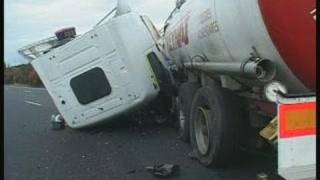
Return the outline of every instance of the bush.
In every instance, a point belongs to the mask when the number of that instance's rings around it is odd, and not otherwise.
[[[4,73],[4,83],[7,84],[11,84],[15,83],[18,84],[22,84],[34,86],[42,86],[42,83],[39,77],[36,72],[31,65],[32,64],[25,64],[13,67],[5,66]]]

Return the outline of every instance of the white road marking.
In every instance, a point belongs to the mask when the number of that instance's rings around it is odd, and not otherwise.
[[[26,93],[31,93],[33,91],[23,91]]]
[[[25,103],[38,106],[42,106],[43,105],[35,102],[29,101],[25,101]]]

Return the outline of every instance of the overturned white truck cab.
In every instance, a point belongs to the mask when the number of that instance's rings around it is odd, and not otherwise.
[[[55,33],[57,36],[27,46],[20,49],[19,53],[28,59],[38,74],[53,100],[56,106],[70,128],[80,128],[95,124],[102,121],[107,121],[118,115],[132,111],[148,103],[156,98],[160,90],[160,86],[158,81],[159,69],[165,69],[165,61],[164,57],[156,43],[159,38],[158,32],[149,19],[134,12],[124,2],[118,1],[118,7],[113,9],[109,14],[90,31],[80,36],[75,36],[75,32],[74,28],[67,28]],[[115,12],[115,15],[102,24],[100,23]]]

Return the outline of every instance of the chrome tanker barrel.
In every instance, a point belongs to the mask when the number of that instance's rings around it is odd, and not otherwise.
[[[315,7],[315,0],[286,0],[279,2],[275,0],[202,0],[198,1],[194,0],[184,1],[179,0],[176,7],[167,20],[164,29],[164,46],[167,53],[173,60],[179,68],[189,68],[207,71],[218,75],[225,74],[232,76],[244,84],[252,86],[270,81],[278,81],[287,88],[289,93],[306,93],[315,90],[315,25],[316,25],[313,14]],[[246,68],[251,68],[247,72]],[[252,78],[255,80],[248,80]]]

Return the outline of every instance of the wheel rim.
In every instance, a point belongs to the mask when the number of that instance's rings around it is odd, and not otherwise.
[[[195,118],[194,124],[195,136],[197,145],[199,152],[203,155],[207,154],[207,153],[209,149],[209,124],[208,126],[209,118],[209,111],[211,110],[208,110],[202,107],[199,107],[198,110],[198,115],[196,120]]]

